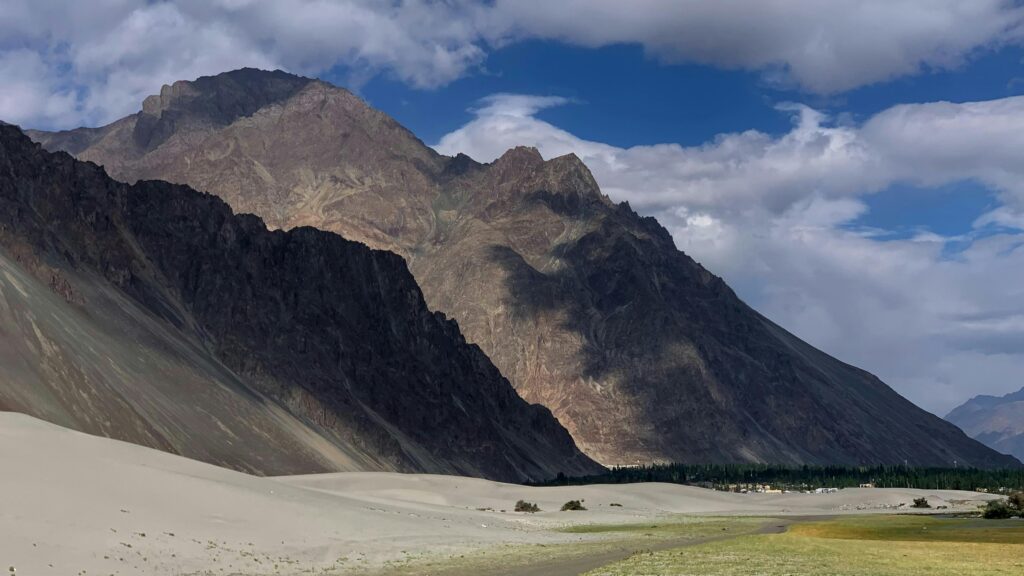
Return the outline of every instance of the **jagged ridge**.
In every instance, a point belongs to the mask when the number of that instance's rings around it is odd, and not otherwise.
[[[7,281],[2,296],[35,299],[3,307],[8,326],[26,326],[29,333],[6,333],[8,356],[1,364],[0,408],[22,411],[90,432],[100,433],[259,473],[289,474],[342,469],[379,469],[467,474],[506,480],[543,479],[555,474],[600,469],[582,454],[547,409],[525,403],[477,347],[466,344],[455,323],[428,309],[402,258],[312,228],[270,232],[256,216],[236,216],[220,198],[163,182],[145,181],[129,186],[111,181],[101,168],[42,150],[12,126],[0,126],[0,240]],[[82,339],[93,340],[101,358],[97,367],[80,360],[91,352],[74,347]],[[51,289],[50,296],[31,294],[30,277]],[[44,377],[18,370],[34,362],[47,368]],[[69,339],[61,327],[75,325],[77,336]],[[235,409],[250,416],[234,420]]]

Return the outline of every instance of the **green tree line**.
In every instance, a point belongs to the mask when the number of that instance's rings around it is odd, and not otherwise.
[[[578,477],[567,477],[561,474],[556,478],[538,485],[618,484],[623,483],[658,482],[701,485],[726,490],[730,485],[765,484],[784,490],[810,490],[829,487],[842,488],[870,484],[880,488],[914,488],[918,489],[985,490],[993,492],[1006,492],[1024,489],[1024,469],[933,468],[900,466],[786,466],[762,464],[708,465],[686,464],[655,464],[657,465],[612,468],[606,474]]]

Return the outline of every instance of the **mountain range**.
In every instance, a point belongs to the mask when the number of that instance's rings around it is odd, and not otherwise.
[[[604,196],[587,167],[574,154],[545,160],[534,148],[515,148],[490,164],[438,154],[394,120],[341,87],[280,72],[246,69],[172,84],[144,101],[141,111],[102,127],[28,134],[47,148],[99,164],[113,177],[144,191],[152,215],[133,210],[135,231],[161,245],[152,264],[184,299],[173,304],[200,316],[175,319],[176,309],[145,292],[133,296],[161,317],[214,342],[219,359],[256,382],[261,393],[275,395],[283,378],[330,397],[338,384],[328,376],[348,354],[329,355],[326,341],[359,344],[361,338],[341,338],[315,311],[338,315],[370,342],[387,332],[403,334],[387,342],[428,342],[445,332],[444,344],[464,356],[457,385],[431,377],[449,357],[428,346],[407,352],[366,346],[364,371],[401,355],[401,378],[428,378],[432,386],[456,385],[449,407],[446,393],[429,401],[475,422],[456,437],[467,451],[477,430],[490,430],[498,441],[516,443],[501,434],[532,419],[544,425],[535,430],[515,428],[515,438],[545,439],[548,449],[528,474],[520,467],[528,454],[504,464],[501,474],[528,475],[556,469],[551,457],[558,453],[566,473],[594,466],[579,456],[546,413],[514,400],[484,353],[527,402],[546,405],[587,455],[606,466],[663,461],[950,465],[1015,466],[1021,463],[979,444],[949,423],[913,405],[874,376],[815,349],[746,305],[724,282],[678,249],[663,226]],[[402,300],[409,327],[385,318],[351,318],[335,309],[328,295],[367,281],[388,289],[379,298]],[[160,198],[186,195],[181,188],[148,182],[160,179],[215,194],[238,212],[255,214],[276,232],[266,232],[255,217],[235,218],[229,232],[210,222],[208,211],[228,221],[228,209],[211,197],[201,197],[208,210]],[[301,281],[304,298],[259,295],[258,314],[251,298],[234,299],[270,280],[286,282],[279,265],[292,272],[287,281]],[[262,253],[235,263],[236,251],[208,263],[196,256],[223,241],[236,248],[249,233]],[[391,375],[382,375],[367,390],[373,397],[372,415],[400,413],[384,391]],[[274,358],[310,348],[321,352],[312,366],[289,357],[284,368],[247,355],[257,349]],[[399,419],[369,415],[363,420],[375,438],[390,438]],[[239,271],[236,278],[204,287],[195,275],[224,267]],[[321,404],[277,392],[315,421]],[[399,256],[364,250],[308,225]],[[485,374],[486,388],[472,388],[468,374]],[[274,252],[275,242],[303,244],[291,252]],[[458,322],[458,328],[425,311],[439,310]],[[488,402],[499,402],[512,411],[479,408]],[[509,424],[483,422],[500,411]],[[459,341],[458,329],[483,352]],[[422,289],[423,304],[402,259]],[[261,319],[239,324],[252,312]],[[412,422],[401,432],[416,435]]]
[[[1020,390],[1000,397],[985,395],[975,396],[949,413],[945,419],[958,426],[975,439],[1000,452],[1012,455],[1019,459],[1024,459],[1024,387]]]
[[[43,150],[14,126],[0,124],[0,409],[27,413],[67,427],[140,444],[248,472],[280,475],[346,470],[413,471],[468,475],[515,481],[547,479],[559,473],[599,472],[603,469],[579,452],[568,433],[545,408],[524,402],[479,348],[466,342],[455,323],[428,308],[402,257],[311,228],[269,231],[255,215],[235,215],[221,199],[180,186],[152,180],[129,185],[114,181],[97,165]]]

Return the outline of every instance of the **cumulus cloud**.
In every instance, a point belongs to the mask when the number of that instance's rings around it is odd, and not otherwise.
[[[861,126],[838,125],[821,112],[804,105],[782,104],[778,109],[793,116],[793,129],[777,137],[754,130],[720,135],[702,146],[684,147],[677,144],[644,145],[625,149],[581,139],[534,116],[542,108],[566,104],[565,99],[500,93],[483,100],[473,121],[441,138],[436,148],[445,153],[466,152],[488,162],[513,145],[534,145],[549,157],[574,152],[586,157],[608,193],[650,210],[664,210],[683,205],[690,210],[747,211],[755,206],[779,215],[810,195],[828,199],[863,196],[899,183],[931,187],[964,180],[977,180],[1000,192],[1006,204],[986,219],[1012,223],[1018,206],[1024,207],[1024,167],[1018,151],[1024,149],[1024,96],[981,102],[955,104],[946,102],[894,106],[872,117]]]
[[[27,109],[32,116],[45,117],[61,123],[77,121],[76,106],[76,96],[70,88],[63,86],[40,54],[29,50],[18,49],[0,53],[0,76],[3,80],[3,86],[0,90],[0,119],[18,119],[23,117]]]
[[[484,101],[468,124],[444,136],[435,147],[445,154],[463,152],[481,160],[492,160],[514,144],[534,145],[547,158],[575,151],[590,166],[606,194],[658,219],[671,230],[678,246],[726,278],[749,303],[805,339],[847,361],[873,371],[921,406],[942,413],[975,393],[1002,393],[1019,388],[1024,356],[1024,218],[1018,208],[1023,197],[1024,165],[1014,159],[1023,144],[1024,97],[963,104],[937,103],[898,106],[882,112],[860,125],[838,125],[821,112],[795,104],[781,107],[793,117],[793,129],[777,137],[755,131],[721,135],[695,148],[669,144],[623,148],[581,139],[534,116],[541,108],[564,103],[544,97],[497,95]],[[975,229],[956,239],[925,232],[897,240],[884,232],[850,225],[868,211],[865,195],[899,193],[888,189],[898,182],[927,188],[966,180],[984,182],[1001,200],[999,208],[977,220]]]
[[[593,47],[619,43],[640,43],[652,55],[666,62],[693,62],[733,68],[770,71],[775,79],[792,82],[813,92],[830,93],[920,71],[923,67],[940,68],[957,67],[975,50],[1021,40],[1024,11],[1018,3],[1004,0],[731,0],[638,0],[630,3],[617,0],[563,0],[559,2],[524,2],[520,0],[496,0],[494,9],[486,13],[492,36],[512,40],[524,37],[555,39]]]
[[[531,39],[550,40],[591,47],[638,43],[653,57],[666,63],[690,62],[763,72],[768,79],[819,93],[832,93],[928,69],[956,67],[978,51],[1024,41],[1024,7],[1011,0],[745,0],[637,0],[629,3],[618,0],[495,0],[484,3],[471,0],[182,0],[155,2],[147,0],[105,0],[99,3],[70,0],[5,0],[0,25],[0,59],[36,58],[21,68],[18,85],[0,85],[6,120],[42,127],[65,127],[72,123],[100,124],[135,110],[143,97],[158,90],[161,84],[247,65],[315,75],[342,65],[352,72],[354,81],[384,72],[420,89],[441,86],[477,69],[494,48]],[[19,97],[26,89],[73,98],[71,107]]]
[[[137,110],[144,96],[157,92],[162,84],[242,67],[279,68],[312,76],[342,64],[359,76],[386,71],[413,86],[427,88],[450,82],[485,59],[471,20],[453,4],[416,0],[394,3],[369,0],[308,0],[301,2],[282,0],[181,0],[174,2],[152,2],[145,0],[110,0],[103,2],[80,2],[68,0],[11,0],[4,3],[4,18],[0,23],[0,62],[29,61],[19,64],[18,85],[0,84],[3,119],[36,127],[64,127],[82,123],[96,126]],[[72,97],[60,106],[42,99],[23,97],[28,92]]]

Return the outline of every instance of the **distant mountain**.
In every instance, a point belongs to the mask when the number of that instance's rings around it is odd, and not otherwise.
[[[0,125],[0,409],[26,413],[62,425],[254,473],[291,474],[344,470],[380,470],[449,473],[517,481],[602,470],[577,450],[571,438],[546,408],[525,403],[478,348],[465,342],[455,323],[428,309],[402,258],[311,228],[272,232],[254,215],[236,216],[222,200],[181,186],[151,180],[129,186],[112,180],[96,165],[45,151],[14,127]]]
[[[1024,459],[1024,388],[1018,391],[1001,397],[985,395],[975,396],[949,413],[945,419],[959,427],[972,437],[992,448],[1000,452]]]
[[[481,347],[526,400],[547,405],[588,455],[607,465],[652,462],[898,463],[995,466],[1020,464],[975,442],[951,425],[911,404],[870,374],[836,360],[801,341],[741,302],[724,282],[677,249],[665,228],[604,196],[586,166],[574,155],[544,160],[535,149],[516,148],[490,164],[439,155],[395,121],[342,88],[282,73],[247,69],[170,85],[145,101],[142,111],[101,128],[31,134],[50,149],[63,149],[106,166],[114,177],[131,182],[152,177],[182,183],[219,195],[240,212],[256,213],[274,227],[315,226],[402,255],[423,289],[428,305],[456,319],[467,338]]]

